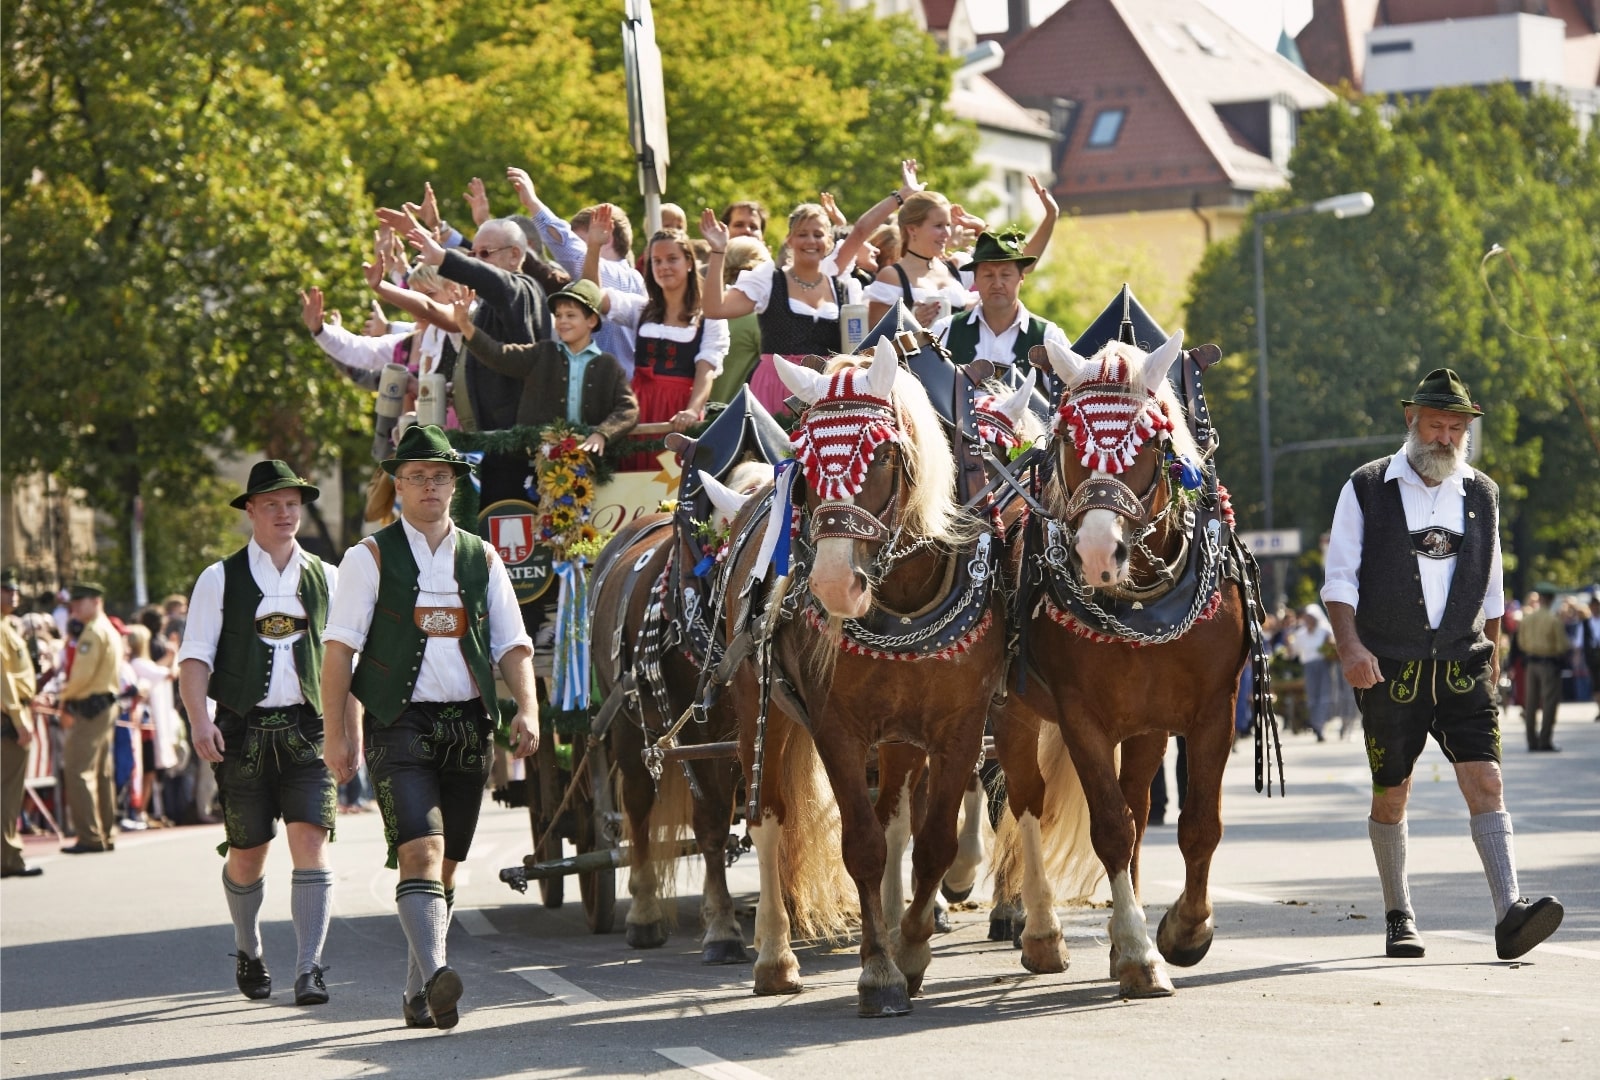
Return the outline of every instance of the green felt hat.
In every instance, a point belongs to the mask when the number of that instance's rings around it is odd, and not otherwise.
[[[251,497],[269,492],[287,489],[296,489],[302,492],[303,503],[315,502],[320,493],[319,489],[300,476],[283,461],[269,458],[252,466],[247,483],[247,490],[229,503],[233,508],[243,510]]]
[[[105,590],[100,584],[90,581],[80,581],[71,585],[68,590],[68,598],[73,601],[85,599],[103,597]]]
[[[435,462],[449,465],[457,477],[469,473],[473,467],[450,444],[442,429],[435,425],[413,425],[404,432],[393,458],[385,459],[381,464],[384,470],[392,476],[400,466],[409,462]]]
[[[1455,372],[1447,368],[1436,368],[1425,376],[1410,399],[1402,399],[1402,405],[1424,407],[1476,416],[1483,416],[1483,410],[1472,401],[1464,383]]]
[[[7,566],[0,574],[0,588],[20,591],[20,583],[18,571],[14,566]]]
[[[1036,262],[1036,257],[1023,252],[1027,237],[1019,230],[1007,229],[996,233],[985,231],[977,239],[969,266],[975,266],[982,263],[1015,262],[1023,271]]]
[[[550,295],[549,302],[552,307],[557,300],[566,299],[576,302],[595,315],[601,315],[602,294],[599,286],[594,282],[587,279],[579,279],[571,282],[565,287]]]

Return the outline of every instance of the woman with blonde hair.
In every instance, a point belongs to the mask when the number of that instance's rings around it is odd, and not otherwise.
[[[786,244],[792,260],[786,268],[766,261],[741,273],[726,292],[723,285],[723,262],[730,239],[729,230],[709,208],[702,213],[701,232],[711,247],[704,309],[709,317],[729,319],[756,313],[761,331],[761,359],[748,382],[755,396],[774,416],[784,411],[788,391],[777,375],[772,359],[775,354],[797,360],[809,354],[825,356],[840,351],[840,308],[847,294],[839,279],[847,273],[861,244],[900,206],[924,187],[916,179],[916,161],[902,161],[902,186],[862,215],[845,241],[835,248],[828,211],[818,203],[802,203],[789,214]]]

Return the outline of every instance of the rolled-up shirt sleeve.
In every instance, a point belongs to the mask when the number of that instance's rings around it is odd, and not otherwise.
[[[357,652],[362,651],[371,625],[378,589],[378,568],[367,545],[359,543],[349,549],[338,568],[337,584],[333,591],[324,639],[341,642]]]
[[[719,319],[703,319],[701,346],[696,358],[697,362],[710,364],[713,368],[713,375],[720,374],[730,346],[730,334],[727,321]]]
[[[1338,602],[1357,609],[1359,601],[1359,579],[1364,531],[1364,516],[1351,482],[1347,481],[1342,490],[1335,510],[1325,561],[1325,583],[1320,594],[1324,603]]]
[[[183,639],[177,658],[179,663],[191,659],[204,663],[208,669],[213,667],[221,631],[223,613],[222,609],[224,574],[221,562],[211,564],[200,574],[190,598]]]
[[[487,596],[489,623],[489,640],[491,656],[497,665],[507,653],[519,647],[525,647],[532,651],[533,643],[526,631],[521,612],[508,571],[493,548],[489,548],[489,578]]]

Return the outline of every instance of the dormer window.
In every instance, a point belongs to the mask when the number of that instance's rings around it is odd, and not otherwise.
[[[1094,118],[1086,143],[1087,148],[1108,148],[1115,145],[1126,114],[1126,109],[1117,108],[1101,110]]]

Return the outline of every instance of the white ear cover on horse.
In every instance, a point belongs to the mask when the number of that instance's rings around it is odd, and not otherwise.
[[[1063,347],[1047,339],[1044,343],[1052,368],[1068,389],[1075,387],[1088,373],[1090,360],[1078,354],[1069,347]]]
[[[888,338],[880,338],[875,346],[871,365],[867,368],[868,391],[871,395],[886,401],[892,401],[892,389],[895,377],[900,365],[898,351]]]
[[[702,484],[717,512],[725,522],[731,522],[751,496],[734,490],[721,483],[717,478],[704,472],[701,476]]]
[[[1030,367],[1026,378],[1021,386],[1014,392],[996,402],[997,409],[1002,413],[1015,425],[1021,418],[1026,409],[1037,380],[1038,371]]]
[[[1146,391],[1153,394],[1159,390],[1161,383],[1165,381],[1169,370],[1173,363],[1181,353],[1184,334],[1183,330],[1179,329],[1173,333],[1166,342],[1150,355],[1144,367],[1144,383]]]
[[[779,378],[793,394],[808,404],[813,403],[825,393],[827,385],[827,377],[804,366],[792,363],[780,355],[774,354],[774,365]]]

